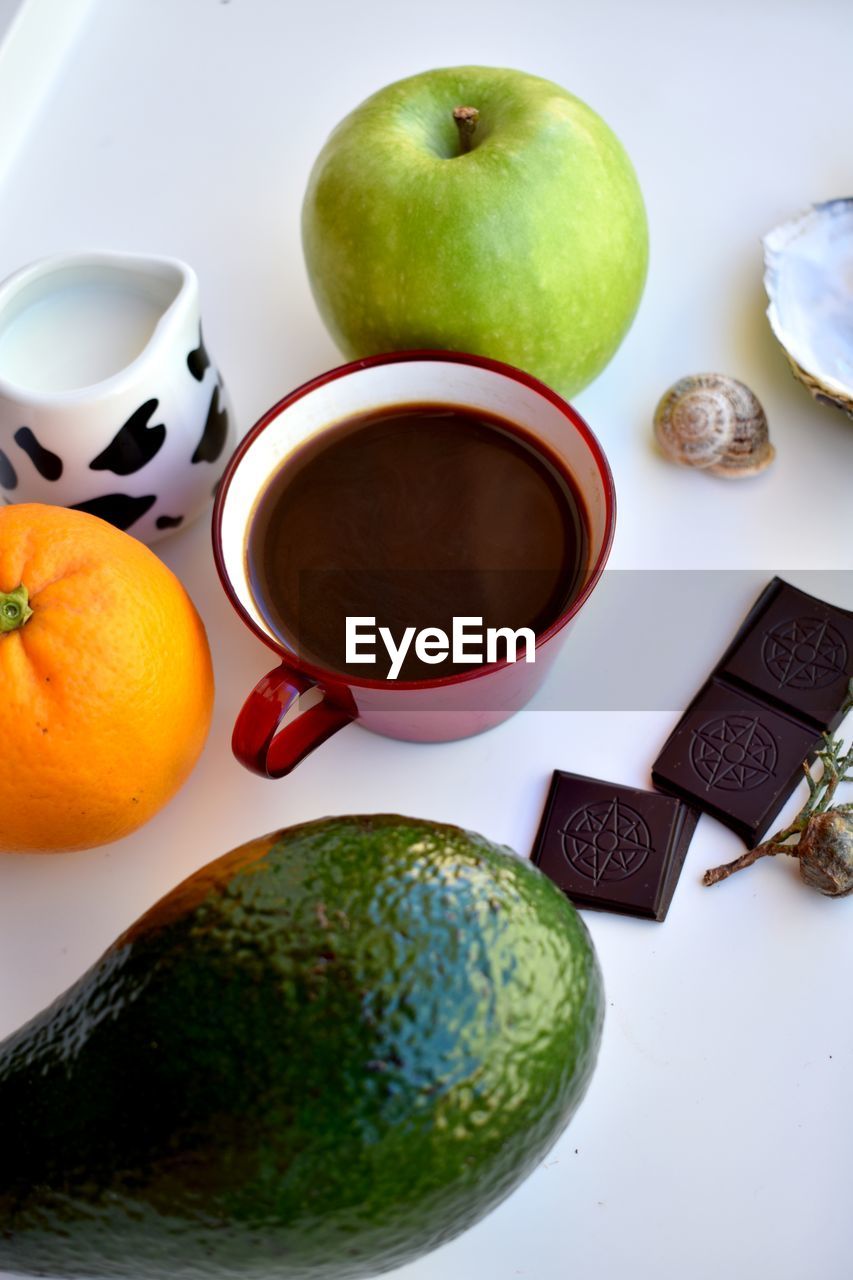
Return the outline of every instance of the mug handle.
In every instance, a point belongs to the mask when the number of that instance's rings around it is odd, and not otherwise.
[[[281,723],[300,696],[316,686],[314,682],[283,664],[261,679],[247,698],[236,720],[232,737],[232,749],[236,757],[248,770],[267,778],[279,778],[285,776],[311,752],[337,731],[353,720],[356,716],[332,704],[324,693],[321,701],[300,713],[281,729]]]

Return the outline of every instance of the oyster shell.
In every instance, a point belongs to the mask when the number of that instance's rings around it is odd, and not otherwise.
[[[802,381],[819,401],[837,406],[853,417],[853,198],[842,198],[815,204],[804,214],[772,230],[763,239],[765,267],[764,283],[769,300],[767,314],[772,329],[786,354],[795,376]]]

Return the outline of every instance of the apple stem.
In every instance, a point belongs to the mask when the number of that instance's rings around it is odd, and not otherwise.
[[[466,154],[471,150],[472,140],[479,118],[479,111],[476,107],[460,106],[453,109],[453,117],[459,131],[460,154]]]

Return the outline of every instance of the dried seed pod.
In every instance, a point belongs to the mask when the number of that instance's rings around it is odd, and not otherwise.
[[[811,817],[796,847],[795,853],[799,860],[802,879],[810,886],[829,896],[844,896],[853,892],[853,812],[846,806],[828,810]]]
[[[840,784],[853,782],[853,746],[846,750],[842,741],[824,733],[824,746],[815,753],[822,767],[820,777],[813,777],[807,760],[803,765],[809,793],[803,808],[791,824],[731,862],[705,871],[703,883],[710,886],[751,865],[764,856],[787,855],[799,859],[802,880],[809,886],[828,896],[846,896],[853,892],[853,803],[829,807]],[[843,716],[853,710],[853,678],[851,678],[842,711]]]
[[[669,389],[659,402],[653,419],[656,437],[664,453],[677,464],[706,469],[711,473],[729,478],[740,478],[756,474],[769,465],[776,453],[769,441],[766,416],[760,403],[748,387],[733,378],[718,374],[699,374],[682,378]]]

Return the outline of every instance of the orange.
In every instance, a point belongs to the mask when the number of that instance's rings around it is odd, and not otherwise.
[[[59,507],[21,503],[0,509],[0,851],[50,852],[91,847],[121,838],[148,820],[174,795],[191,771],[203,747],[212,714],[213,674],[204,626],[181,583],[145,545],[94,516]]]

